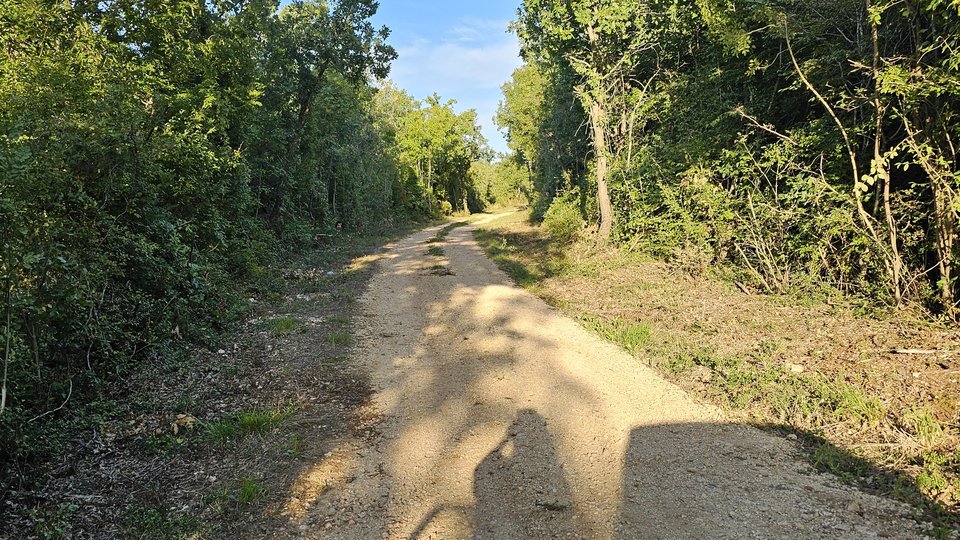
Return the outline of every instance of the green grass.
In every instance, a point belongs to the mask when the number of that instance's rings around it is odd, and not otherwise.
[[[278,317],[267,322],[268,330],[272,336],[279,336],[291,333],[301,327],[302,323],[299,319],[292,317]]]
[[[325,341],[332,346],[348,346],[353,343],[353,339],[351,333],[347,331],[335,331],[324,336]]]
[[[885,413],[879,399],[873,396],[865,395],[861,389],[844,382],[838,378],[832,386],[835,401],[834,414],[838,419],[849,423],[865,425],[874,425],[878,423]]]
[[[531,264],[526,263],[518,257],[518,249],[510,243],[506,237],[495,232],[484,229],[475,229],[474,237],[488,255],[497,265],[503,271],[519,286],[532,290],[546,276],[538,268]]]
[[[445,252],[443,248],[438,246],[431,246],[427,251],[427,256],[441,257],[445,256]]]
[[[249,476],[228,486],[223,486],[205,497],[205,503],[223,517],[232,511],[242,510],[262,499],[268,494],[268,490],[260,481],[255,478]]]
[[[205,425],[207,436],[218,444],[225,444],[231,441],[238,441],[252,435],[263,436],[283,424],[293,413],[293,409],[255,409],[241,412],[232,418],[213,422]]]
[[[915,408],[905,415],[902,423],[910,427],[914,432],[921,443],[926,448],[931,448],[937,446],[943,436],[944,432],[942,425],[936,420],[928,409],[924,408]]]
[[[721,404],[736,409],[755,408],[766,411],[779,421],[793,425],[813,427],[838,421],[857,426],[875,426],[886,413],[878,398],[866,395],[862,390],[839,377],[828,379],[816,374],[791,374],[779,365],[768,365],[738,357],[719,356],[708,350],[679,351],[660,361],[659,365],[670,374],[680,375],[698,365],[709,369],[712,375],[707,386],[708,390]]]
[[[618,318],[608,321],[596,316],[585,315],[580,318],[583,324],[589,329],[597,333],[606,340],[616,343],[629,352],[635,354],[641,351],[649,342],[652,334],[651,326],[642,322],[631,322]]]
[[[820,470],[829,472],[843,480],[849,482],[868,475],[872,472],[873,468],[868,462],[827,442],[821,442],[813,452],[811,458],[812,464]]]
[[[267,490],[258,481],[252,478],[246,478],[241,483],[237,491],[236,500],[239,506],[247,506],[266,496]]]
[[[299,433],[294,433],[290,438],[289,443],[290,447],[285,453],[286,456],[294,459],[298,459],[304,455],[307,446],[305,438]]]
[[[689,355],[677,353],[670,356],[660,364],[663,369],[675,376],[681,375],[691,369],[696,365]]]

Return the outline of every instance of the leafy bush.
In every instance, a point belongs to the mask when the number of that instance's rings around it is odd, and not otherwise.
[[[575,198],[569,197],[558,197],[552,202],[543,219],[543,225],[552,237],[562,243],[571,243],[579,237],[584,225],[583,218]]]
[[[265,268],[283,252],[313,245],[316,234],[381,226],[402,213],[425,214],[426,188],[410,176],[395,137],[401,113],[383,108],[367,76],[384,77],[395,53],[369,19],[377,8],[372,0],[332,3],[299,1],[278,10],[265,3],[242,9],[225,4],[174,0],[132,8],[126,3],[89,4],[0,0],[0,277],[4,320],[0,338],[8,342],[5,410],[0,415],[0,462],[21,464],[50,455],[82,413],[116,379],[189,343],[205,343],[245,314],[247,293],[276,288]],[[461,118],[463,131],[477,127],[469,115]]]

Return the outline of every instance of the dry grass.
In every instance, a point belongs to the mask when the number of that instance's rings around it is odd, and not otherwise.
[[[828,305],[804,298],[750,294],[706,271],[694,274],[688,269],[583,241],[561,250],[541,229],[527,224],[521,214],[486,224],[477,236],[489,254],[518,282],[610,340],[615,341],[695,395],[721,405],[746,420],[794,433],[805,443],[815,463],[865,487],[892,494],[926,507],[929,516],[945,530],[958,523],[960,492],[960,332],[903,314],[883,315],[851,306]]]

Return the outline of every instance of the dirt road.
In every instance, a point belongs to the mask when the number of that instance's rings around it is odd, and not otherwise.
[[[301,480],[298,494],[299,538],[921,538],[907,506],[841,486],[834,478],[811,471],[798,457],[792,442],[747,427],[728,423],[721,412],[698,403],[625,352],[591,334],[538,299],[514,286],[475,245],[470,227],[454,229],[443,243],[444,257],[427,255],[435,228],[412,235],[389,249],[364,299],[359,362],[369,370],[377,393],[372,409],[383,417],[377,438],[335,451]]]

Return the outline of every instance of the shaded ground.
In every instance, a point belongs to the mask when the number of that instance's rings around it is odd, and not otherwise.
[[[798,459],[796,445],[750,427],[733,424],[717,409],[699,404],[621,349],[591,333],[529,293],[520,290],[481,253],[468,227],[453,229],[443,243],[430,243],[438,229],[430,229],[407,238],[388,250],[362,302],[363,320],[358,357],[371,374],[376,394],[372,405],[384,416],[378,433],[364,448],[346,447],[315,463],[297,482],[307,497],[296,496],[304,511],[292,516],[288,527],[273,531],[271,538],[874,538],[913,538],[921,536],[909,507],[841,485],[833,476],[817,473]]]

